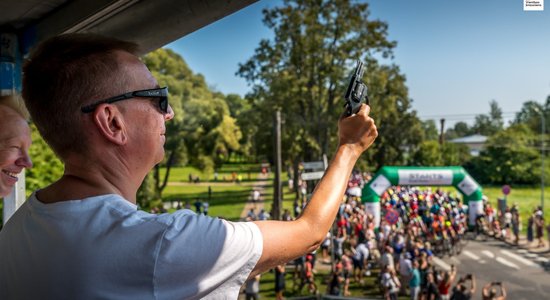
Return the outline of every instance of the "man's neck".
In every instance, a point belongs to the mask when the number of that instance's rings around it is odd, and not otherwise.
[[[95,196],[109,194],[116,194],[120,195],[131,203],[136,203],[136,194],[140,184],[143,179],[136,178],[136,172],[130,172],[129,168],[119,160],[110,160],[110,163],[94,162],[93,163],[73,160],[66,160],[64,175],[56,182],[38,192],[37,197],[42,203],[50,203],[73,200],[82,199]]]

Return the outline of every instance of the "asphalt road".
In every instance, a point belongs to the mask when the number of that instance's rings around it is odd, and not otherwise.
[[[457,279],[468,273],[474,274],[476,279],[476,284],[475,299],[481,299],[481,291],[484,285],[489,282],[499,281],[503,282],[508,295],[507,299],[520,300],[524,299],[529,300],[550,299],[550,259],[537,254],[530,253],[526,250],[517,248],[513,246],[498,240],[489,239],[486,241],[468,241],[460,255],[452,257],[443,257],[435,259],[435,265],[442,269],[449,269],[451,264],[456,265],[458,272]]]

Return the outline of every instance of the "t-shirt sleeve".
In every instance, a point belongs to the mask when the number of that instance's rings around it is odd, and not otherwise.
[[[259,229],[253,222],[233,222],[199,215],[189,214],[177,218],[165,231],[159,243],[154,275],[155,295],[160,299],[237,299],[239,290],[244,283],[262,254],[263,240]]]

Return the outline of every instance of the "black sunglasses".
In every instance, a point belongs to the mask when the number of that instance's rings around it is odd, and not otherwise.
[[[167,114],[168,112],[168,88],[166,87],[161,88],[141,90],[130,92],[103,100],[96,102],[92,104],[81,107],[81,111],[84,113],[89,113],[94,111],[98,105],[105,103],[113,103],[119,101],[135,98],[159,98],[159,108],[162,113]]]

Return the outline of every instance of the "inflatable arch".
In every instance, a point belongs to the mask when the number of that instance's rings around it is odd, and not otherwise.
[[[366,211],[374,216],[376,228],[380,223],[380,198],[387,189],[392,186],[453,186],[463,195],[463,199],[464,204],[468,205],[469,225],[474,226],[477,215],[483,213],[482,190],[479,184],[461,167],[456,166],[446,167],[406,167],[384,166],[376,173],[368,183],[364,185],[361,198],[365,206]]]

